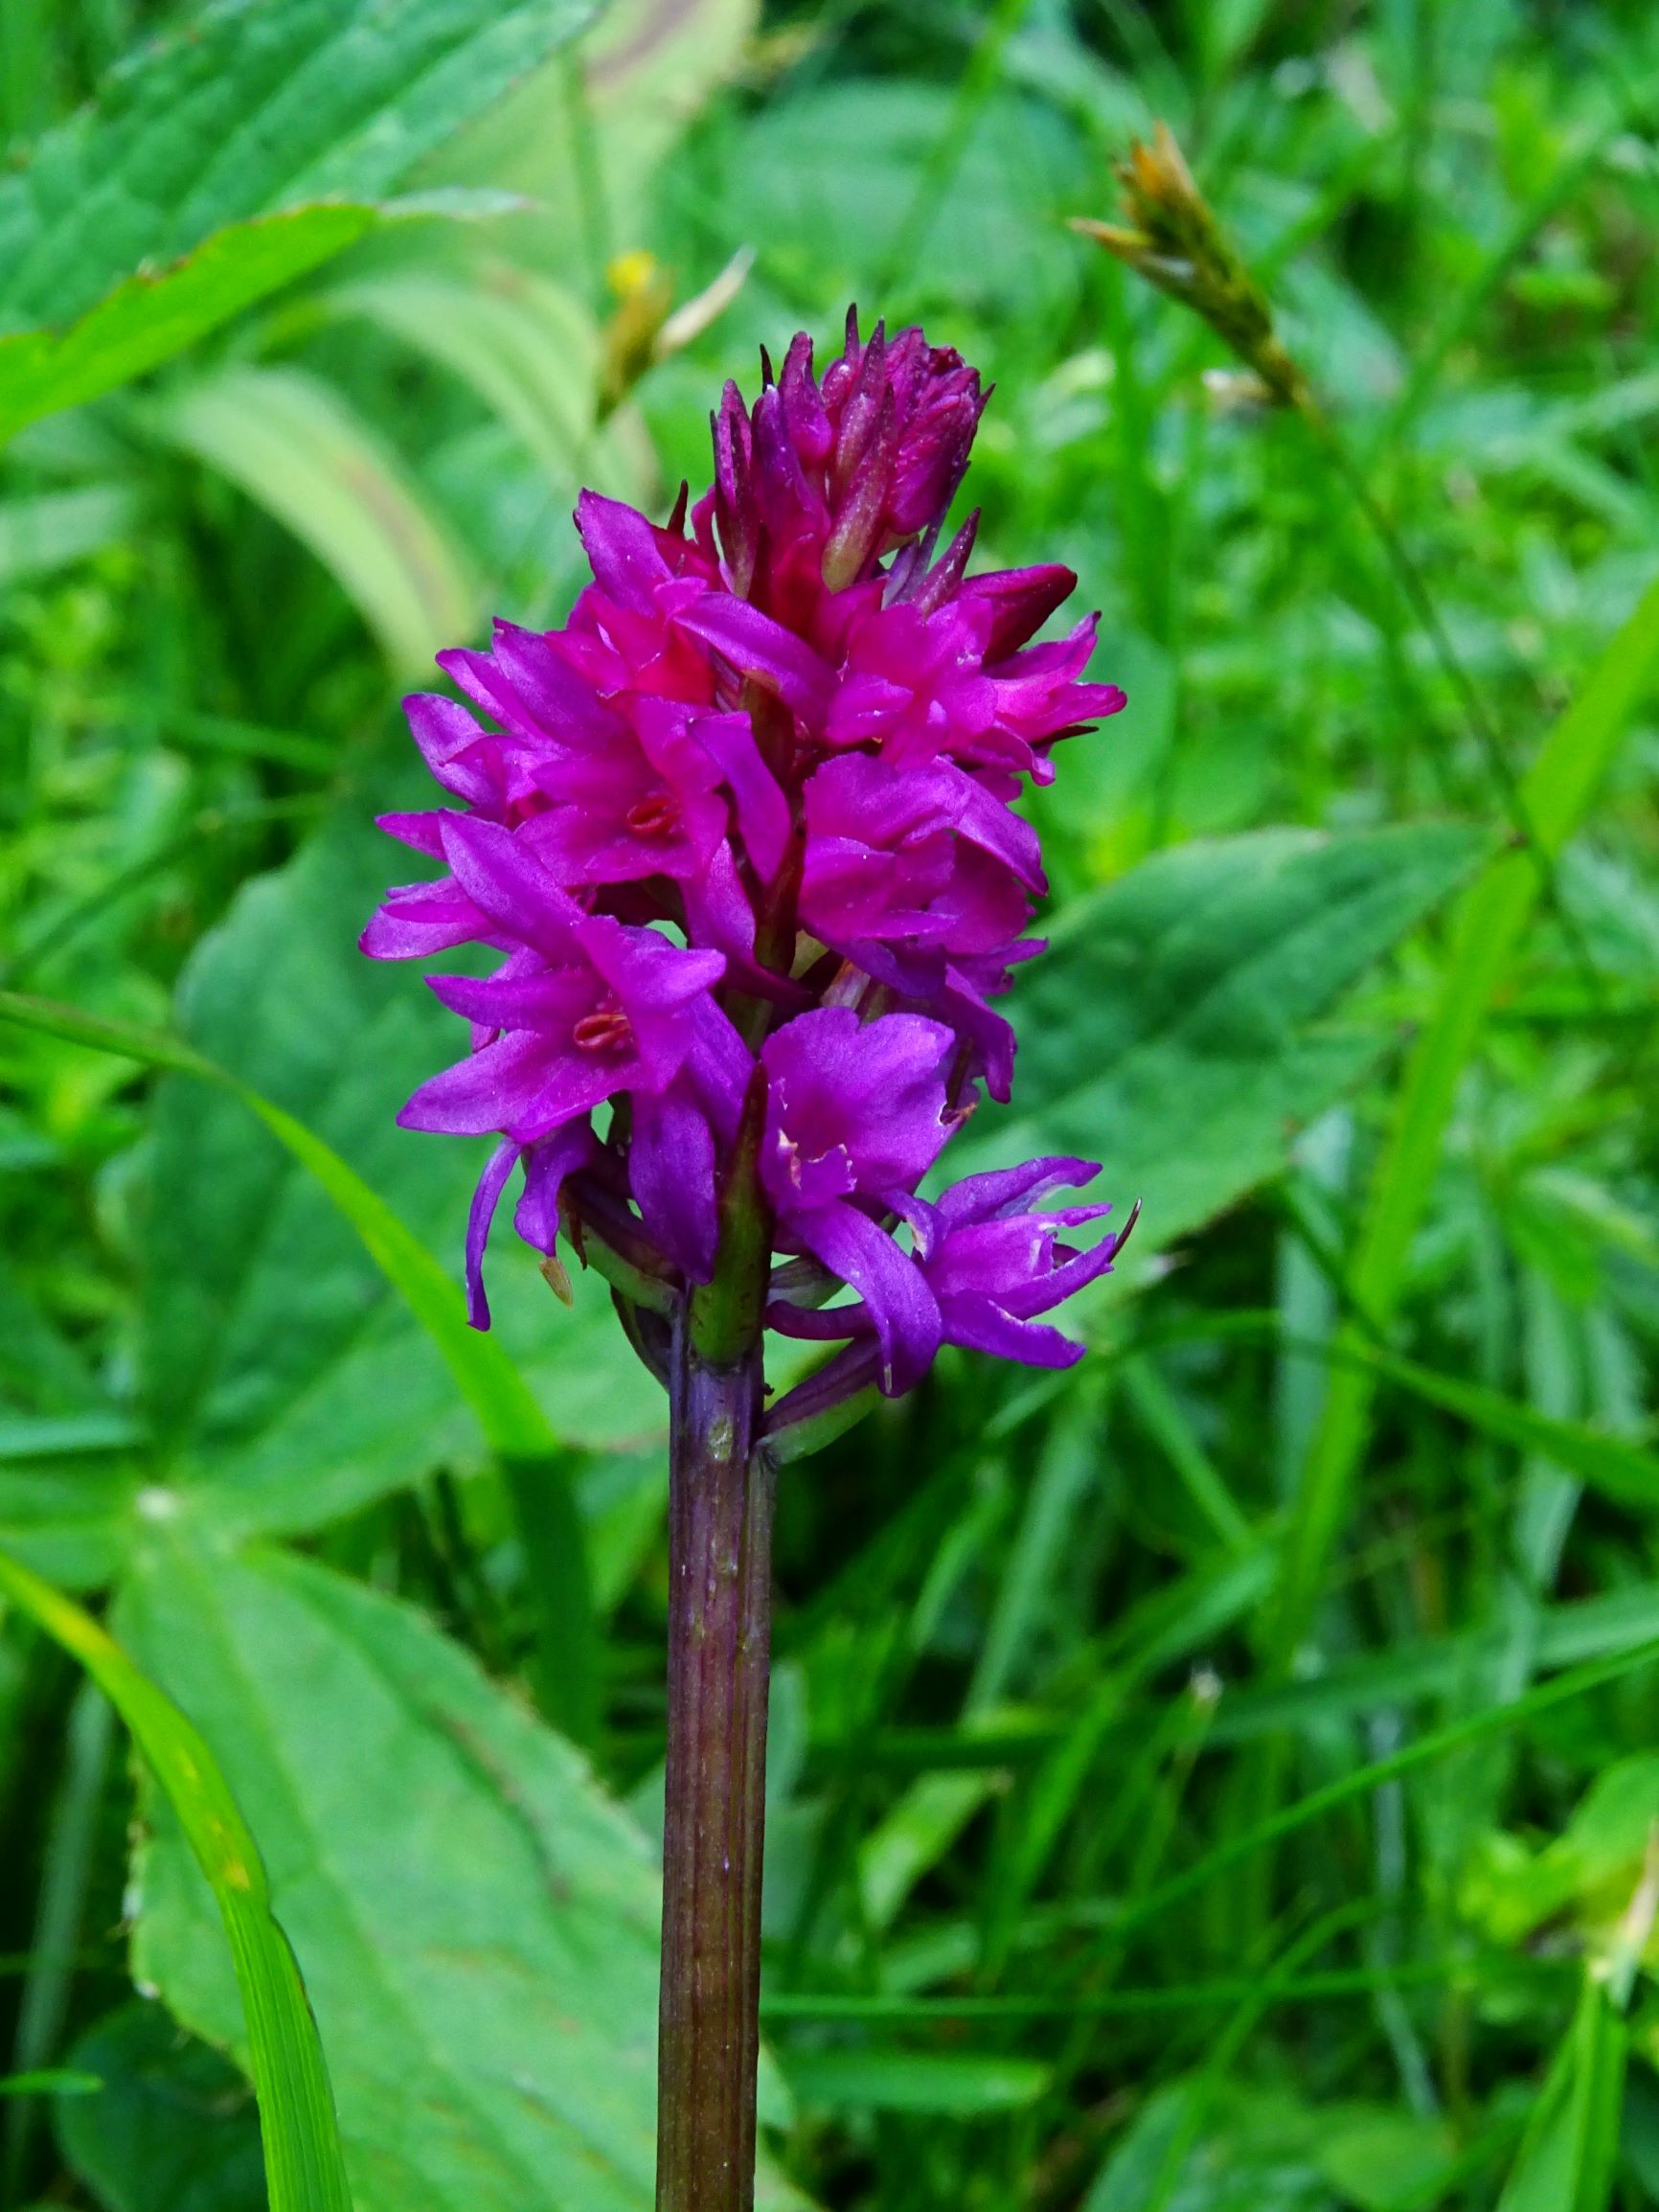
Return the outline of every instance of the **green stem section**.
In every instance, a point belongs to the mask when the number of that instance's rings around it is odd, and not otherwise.
[[[765,1751],[770,1646],[770,1566],[775,1464],[757,1440],[763,1401],[761,1311],[765,1257],[763,1208],[740,1164],[732,1183],[749,1187],[722,1222],[720,1268],[675,1329],[670,1382],[669,1697],[659,2053],[657,2212],[750,2212],[754,2191]]]

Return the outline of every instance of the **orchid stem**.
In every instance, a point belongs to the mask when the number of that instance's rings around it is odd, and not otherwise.
[[[659,2055],[657,2212],[751,2212],[754,2191],[765,1753],[770,1651],[770,1563],[775,1465],[757,1438],[763,1396],[759,1328],[735,1359],[718,1363],[698,1346],[694,1320],[676,1326],[670,1376],[669,1699]]]

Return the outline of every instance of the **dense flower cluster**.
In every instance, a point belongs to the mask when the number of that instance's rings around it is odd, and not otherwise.
[[[445,873],[390,894],[362,938],[372,956],[402,959],[480,944],[505,956],[489,980],[435,975],[430,988],[474,1026],[469,1057],[420,1087],[399,1118],[414,1129],[498,1136],[473,1205],[466,1264],[471,1318],[488,1326],[482,1260],[493,1212],[514,1166],[524,1165],[517,1231],[550,1256],[560,1229],[674,1293],[716,1267],[721,1189],[744,1152],[780,1257],[767,1319],[789,1334],[849,1340],[830,1364],[842,1385],[911,1386],[945,1341],[1058,1366],[1078,1348],[1034,1318],[1110,1265],[1112,1240],[1074,1252],[1057,1237],[1107,1209],[1030,1210],[1043,1193],[1098,1172],[1069,1159],[968,1179],[931,1203],[916,1194],[982,1084],[999,1101],[1011,1090],[1013,1036],[992,1003],[1038,942],[1023,934],[1044,882],[1035,832],[1011,809],[1025,777],[1047,783],[1052,744],[1125,703],[1116,687],[1085,681],[1093,621],[1052,642],[1030,642],[1076,583],[1063,566],[968,577],[976,516],[939,551],[940,529],[965,469],[984,399],[976,372],[914,330],[861,342],[852,317],[843,353],[816,378],[809,339],[798,336],[750,409],[730,384],[715,420],[714,487],[661,529],[625,506],[583,492],[576,517],[594,576],[564,628],[541,634],[498,622],[490,650],[443,652],[439,665],[488,720],[443,696],[407,701],[414,740],[452,805],[381,823]]]

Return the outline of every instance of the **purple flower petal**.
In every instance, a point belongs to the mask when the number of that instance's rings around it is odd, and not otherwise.
[[[554,960],[565,955],[574,925],[582,919],[581,909],[511,831],[488,821],[456,817],[443,824],[444,854],[459,884],[479,909],[508,934]]]
[[[467,1136],[505,1131],[528,1143],[547,1134],[576,1115],[588,1113],[611,1092],[610,1070],[602,1065],[581,1063],[534,1032],[515,1032],[422,1083],[396,1118],[402,1128]]]
[[[488,1331],[490,1326],[490,1313],[483,1280],[483,1260],[499,1197],[521,1152],[518,1144],[509,1137],[494,1149],[483,1171],[470,1206],[466,1244],[467,1318],[474,1330]]]
[[[640,1097],[635,1103],[629,1155],[629,1186],[648,1234],[692,1283],[706,1283],[714,1273],[717,1228],[715,1138],[708,1120],[687,1087],[674,1087],[657,1098]]]
[[[743,601],[710,595],[681,617],[682,626],[718,650],[739,673],[756,678],[803,718],[820,718],[830,696],[831,672],[807,643],[784,626]]]
[[[579,495],[576,516],[579,533],[598,582],[622,604],[642,613],[652,609],[654,588],[669,579],[672,573],[660,546],[655,527],[637,510],[585,489]]]
[[[369,922],[359,939],[359,948],[370,957],[380,959],[420,958],[477,940],[494,941],[490,923],[450,876],[436,881],[395,889]]]
[[[442,860],[443,855],[442,831],[443,810],[427,810],[417,811],[398,811],[383,813],[375,817],[375,826],[394,838],[429,857]]]
[[[833,1203],[795,1216],[791,1225],[804,1245],[862,1296],[882,1353],[881,1388],[894,1396],[913,1386],[932,1362],[941,1339],[940,1308],[921,1272],[885,1231],[851,1204]]]
[[[997,661],[1028,642],[1072,592],[1078,581],[1074,570],[1059,564],[1047,564],[1017,570],[991,573],[964,582],[962,594],[991,605],[994,620],[985,649],[987,660]]]
[[[936,1203],[936,1211],[947,1226],[987,1219],[1047,1197],[1054,1189],[1084,1187],[1102,1172],[1099,1163],[1069,1156],[1044,1156],[1015,1167],[963,1178],[946,1190]],[[1069,1226],[1110,1211],[1107,1206],[1070,1211],[1061,1217]]]
[[[761,1156],[761,1176],[782,1215],[854,1190],[880,1198],[912,1188],[927,1171],[945,1141],[943,1069],[955,1046],[950,1030],[917,1015],[892,1015],[864,1025],[849,1008],[821,1008],[799,1016],[769,1037],[761,1055],[770,1084]]]
[[[966,1293],[951,1301],[944,1322],[944,1340],[961,1347],[1032,1365],[1057,1370],[1070,1367],[1084,1356],[1085,1347],[1054,1327],[1013,1318],[987,1295]]]
[[[593,1164],[601,1150],[588,1119],[572,1120],[552,1134],[524,1150],[525,1174],[524,1188],[513,1218],[516,1233],[534,1248],[549,1255],[555,1251],[559,1231],[559,1195],[566,1177]]]
[[[762,1114],[758,1163],[782,1256],[771,1317],[780,1330],[849,1347],[828,1365],[832,1392],[876,1371],[889,1392],[917,1380],[943,1339],[1051,1365],[1077,1350],[1035,1318],[1110,1267],[1115,1241],[1079,1250],[1060,1241],[1105,1211],[1083,1203],[1041,1213],[1036,1200],[1094,1171],[1059,1158],[961,1183],[935,1203],[915,1195],[980,1083],[1006,1098],[1012,1078],[1013,1034],[990,1005],[1037,946],[1024,934],[1045,884],[1035,832],[1011,810],[1025,778],[1047,781],[1054,743],[1123,704],[1116,687],[1086,681],[1096,623],[1033,644],[1076,580],[1057,564],[970,579],[977,513],[938,552],[986,399],[975,370],[913,328],[860,337],[856,315],[821,377],[801,333],[751,405],[729,385],[715,418],[715,482],[689,513],[685,490],[665,528],[629,507],[583,490],[576,517],[593,574],[559,630],[495,623],[489,648],[438,656],[466,701],[422,693],[406,701],[411,732],[447,805],[383,817],[385,829],[450,873],[390,891],[362,939],[376,957],[414,957],[466,943],[504,956],[492,974],[430,977],[435,995],[472,1026],[471,1053],[420,1086],[399,1116],[407,1127],[499,1135],[475,1198],[466,1240],[469,1311],[488,1323],[482,1266],[492,1218],[514,1158],[524,1163],[519,1233],[551,1250],[558,1234],[558,1187],[574,1172],[615,1236],[696,1282],[716,1266],[718,1192],[751,1112]],[[602,1147],[590,1117],[606,1101],[621,1107]],[[842,1294],[854,1298],[814,1311],[788,1298]],[[762,1042],[758,1062],[720,998]]]
[[[768,881],[780,869],[793,828],[788,802],[777,781],[761,760],[749,716],[739,714],[702,717],[693,726],[693,734],[716,764],[734,799],[738,823],[747,854],[763,881]]]

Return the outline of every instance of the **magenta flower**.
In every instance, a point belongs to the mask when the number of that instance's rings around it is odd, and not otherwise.
[[[969,775],[945,761],[898,776],[883,761],[859,753],[827,761],[809,779],[804,792],[805,845],[800,898],[801,921],[820,940],[853,958],[872,941],[937,947],[949,954],[1006,953],[1031,917],[1030,894],[1045,890],[1036,833]]]
[[[940,1341],[1046,1368],[1067,1368],[1083,1356],[1083,1345],[1034,1320],[1107,1271],[1134,1226],[1134,1213],[1121,1232],[1082,1250],[1059,1243],[1060,1232],[1102,1219],[1112,1210],[1107,1203],[1031,1212],[1031,1205],[1057,1188],[1086,1184],[1100,1172],[1098,1164],[1056,1156],[964,1179],[933,1202],[908,1197],[898,1209],[913,1229],[916,1268],[936,1301]],[[881,1339],[881,1319],[868,1300],[821,1310],[775,1300],[767,1317],[781,1333],[807,1339]]]
[[[924,1372],[938,1348],[940,1328],[936,1303],[921,1275],[901,1254],[883,1221],[903,1209],[948,1137],[944,1070],[956,1043],[948,1028],[914,1015],[889,1015],[865,1023],[849,1008],[822,1008],[803,1015],[775,1032],[761,1051],[768,1093],[760,1158],[761,1181],[774,1208],[780,1249],[811,1253],[830,1273],[860,1290],[881,1350],[884,1380],[890,1391],[907,1388]]]
[[[670,1390],[670,1616],[657,2202],[744,2201],[754,2155],[771,1494],[775,1463],[923,1378],[943,1342],[1058,1368],[1082,1349],[1041,1317],[1109,1268],[1123,1238],[1073,1245],[1105,1206],[1033,1210],[1042,1194],[1096,1174],[1085,1162],[1049,1158],[923,1197],[920,1188],[984,1091],[1010,1098],[1015,1038],[996,1006],[1019,963],[1042,950],[1028,929],[1045,883],[1035,832],[1012,809],[1027,781],[1048,782],[1056,743],[1124,706],[1120,690],[1087,680],[1094,618],[1053,640],[1038,635],[1077,581],[1057,564],[969,577],[977,517],[944,535],[985,400],[975,370],[913,329],[862,341],[855,321],[820,379],[803,333],[750,405],[729,385],[714,422],[714,484],[662,525],[585,491],[576,520],[594,574],[563,627],[541,633],[498,622],[489,648],[439,656],[460,695],[408,699],[411,729],[443,798],[430,811],[384,816],[383,827],[432,865],[435,879],[395,887],[364,931],[363,950],[392,960],[475,946],[498,956],[491,974],[433,976],[439,1000],[471,1024],[470,1053],[420,1086],[399,1118],[410,1128],[494,1139],[474,1195],[466,1244],[468,1317],[486,1328],[485,1254],[501,1197],[522,1169],[513,1225],[560,1287],[559,1243],[606,1276],[628,1342]],[[765,1326],[834,1348],[813,1375],[767,1407]]]
[[[592,1110],[608,1099],[630,1098],[650,1129],[664,1116],[681,1132],[681,1146],[704,1161],[706,1233],[686,1244],[678,1205],[665,1204],[660,1191],[651,1211],[684,1255],[702,1263],[712,1243],[714,1170],[710,1112],[731,1128],[747,1056],[711,994],[726,965],[718,952],[677,949],[654,931],[584,911],[543,868],[525,841],[497,824],[456,817],[445,821],[443,840],[460,893],[474,902],[496,941],[517,947],[492,978],[433,976],[429,984],[443,1004],[474,1023],[476,1046],[469,1058],[420,1085],[398,1118],[407,1128],[454,1134],[502,1133],[509,1142],[493,1154],[480,1186],[468,1242],[468,1295],[472,1312],[488,1316],[480,1271],[490,1218],[514,1159],[575,1124],[587,1132]],[[538,1181],[545,1186],[551,1160],[564,1173],[589,1156],[589,1145],[573,1138],[541,1158]],[[694,1138],[685,1125],[688,1114],[703,1132]]]
[[[433,977],[440,1000],[473,1024],[471,1054],[420,1087],[400,1117],[410,1128],[499,1137],[479,1185],[466,1248],[470,1310],[487,1324],[482,1270],[491,1218],[517,1164],[525,1174],[514,1225],[544,1253],[567,1231],[580,1254],[683,1297],[718,1278],[723,1231],[739,1192],[772,1250],[826,1296],[848,1285],[856,1300],[808,1316],[774,1296],[778,1326],[850,1343],[889,1392],[911,1386],[945,1340],[1052,1363],[1073,1349],[1034,1318],[1110,1266],[1111,1242],[1076,1253],[1056,1239],[1104,1209],[1019,1210],[1076,1163],[1048,1162],[923,1201],[916,1192],[983,1084],[994,1099],[1011,1094],[1014,1037],[994,1003],[1039,944],[1027,931],[1045,882],[1035,832],[1011,809],[1025,779],[1048,780],[1054,743],[1124,704],[1116,687],[1086,681],[1093,619],[1051,642],[1037,635],[1076,582],[1058,564],[969,577],[977,517],[941,543],[985,399],[975,371],[913,330],[862,341],[852,319],[845,348],[819,378],[803,334],[749,407],[731,385],[716,417],[714,485],[665,525],[586,491],[576,518],[594,574],[564,627],[538,633],[500,621],[489,648],[439,656],[465,701],[433,694],[406,701],[412,731],[444,803],[382,826],[445,873],[392,890],[362,940],[373,956],[407,959],[474,944],[503,956],[494,975]]]

